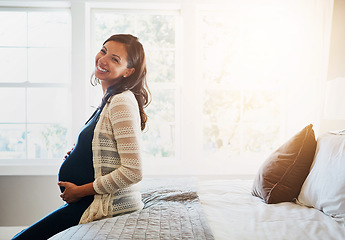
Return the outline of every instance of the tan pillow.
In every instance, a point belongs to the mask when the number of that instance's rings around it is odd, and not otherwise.
[[[252,193],[253,195],[263,199],[267,203],[290,202],[297,198],[304,182],[308,174],[314,157],[316,146],[316,141],[314,132],[312,128],[313,124],[310,124],[271,154],[258,171],[253,184]]]

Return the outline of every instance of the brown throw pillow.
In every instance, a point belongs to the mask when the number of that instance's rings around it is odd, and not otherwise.
[[[313,124],[310,124],[271,154],[262,165],[257,174],[254,181],[252,191],[252,195],[262,198],[267,203],[272,203],[289,202],[297,198],[304,182],[309,172],[314,156],[316,148],[316,141],[314,132],[312,128]]]

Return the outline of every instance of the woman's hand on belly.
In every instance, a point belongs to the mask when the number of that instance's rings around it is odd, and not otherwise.
[[[97,194],[96,193],[93,187],[93,183],[89,183],[81,186],[78,186],[73,183],[69,182],[62,182],[62,181],[57,184],[61,187],[64,187],[65,189],[63,193],[59,196],[63,199],[62,200],[68,203],[72,203],[77,202],[82,198],[86,196],[93,195]]]
[[[68,182],[60,182],[57,184],[61,187],[63,187],[65,188],[64,192],[59,196],[63,199],[62,200],[68,203],[78,202],[82,197],[79,192],[78,190],[78,186],[72,183]]]

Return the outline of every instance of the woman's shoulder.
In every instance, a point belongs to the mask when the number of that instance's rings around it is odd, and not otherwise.
[[[111,97],[110,101],[110,105],[120,105],[118,104],[125,105],[133,105],[133,104],[137,105],[136,99],[134,95],[130,90],[127,90],[123,92],[115,95]]]

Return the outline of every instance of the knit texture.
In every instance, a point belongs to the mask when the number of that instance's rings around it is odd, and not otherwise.
[[[93,183],[93,187],[98,194],[94,195],[94,200],[81,217],[79,224],[85,223],[100,219],[105,218],[124,213],[142,209],[143,205],[141,199],[141,195],[136,185],[142,178],[140,147],[141,143],[140,118],[138,104],[133,93],[129,91],[125,91],[110,98],[104,108],[94,131],[94,137],[92,142],[93,158],[93,162],[95,173],[95,180]]]

